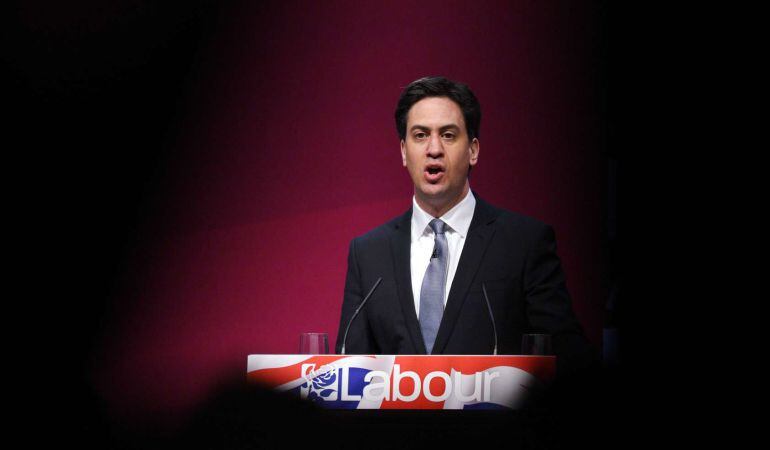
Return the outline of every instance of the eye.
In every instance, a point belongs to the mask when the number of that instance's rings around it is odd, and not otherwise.
[[[455,134],[451,132],[446,132],[442,134],[442,137],[447,140],[451,140],[455,139]]]
[[[427,137],[427,134],[421,131],[414,134],[414,138],[419,140],[424,139]]]

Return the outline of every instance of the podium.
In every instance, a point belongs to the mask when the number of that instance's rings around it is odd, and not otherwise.
[[[312,402],[326,409],[359,410],[515,410],[523,407],[552,381],[555,375],[556,360],[553,356],[479,355],[249,355],[247,359],[247,377],[250,382]]]

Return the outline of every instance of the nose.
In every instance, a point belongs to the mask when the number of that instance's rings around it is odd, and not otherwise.
[[[442,156],[444,152],[442,142],[440,136],[433,134],[430,139],[427,151],[427,154],[432,157],[435,158]]]

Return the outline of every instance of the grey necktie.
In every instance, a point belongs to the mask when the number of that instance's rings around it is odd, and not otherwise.
[[[435,242],[433,252],[421,286],[419,320],[427,353],[431,354],[444,310],[444,300],[446,284],[448,257],[448,247],[444,228],[446,224],[437,218],[428,223],[435,233]]]

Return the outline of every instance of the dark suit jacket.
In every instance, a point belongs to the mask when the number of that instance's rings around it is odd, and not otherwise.
[[[486,286],[498,333],[498,354],[520,354],[522,333],[539,332],[552,334],[555,354],[570,359],[589,351],[581,327],[573,313],[556,247],[553,229],[538,220],[494,207],[476,196],[476,206],[433,349],[433,354],[491,354],[494,346],[493,327],[482,289],[483,282]],[[411,207],[405,214],[353,240],[350,244],[347,275],[336,352],[340,352],[345,328],[354,311],[380,276],[383,280],[350,327],[346,347],[346,354],[426,354],[414,305],[410,269]]]

